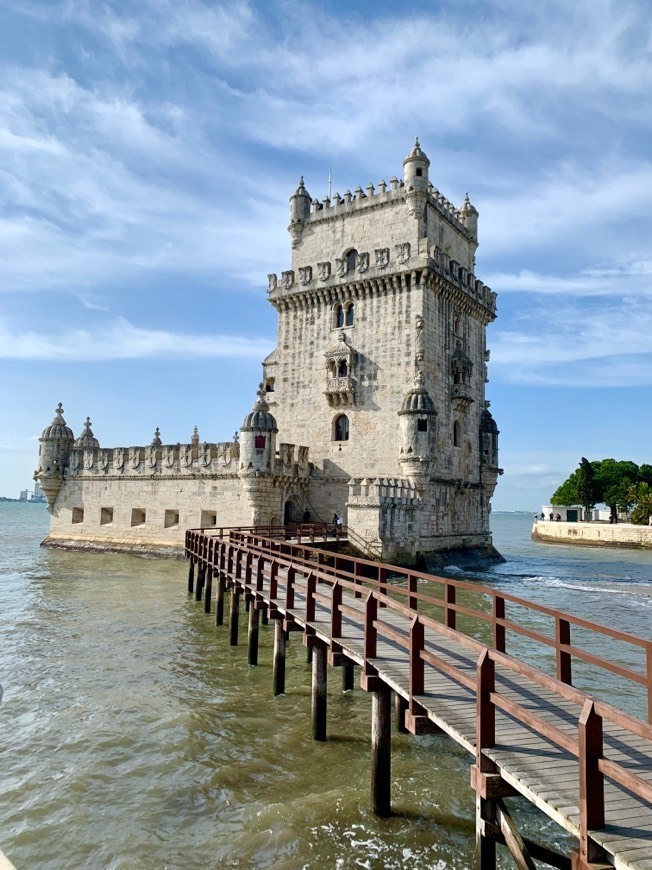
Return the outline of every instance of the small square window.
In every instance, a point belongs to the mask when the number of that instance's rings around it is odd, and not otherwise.
[[[416,176],[418,177],[422,177],[423,172],[422,168],[416,168]]]
[[[114,508],[102,507],[100,515],[100,525],[107,525],[112,524],[113,520]]]
[[[77,524],[82,523],[84,518],[84,509],[79,507],[72,508],[72,523]]]
[[[132,509],[131,516],[131,526],[140,526],[145,524],[146,520],[146,509]]]
[[[428,430],[428,423],[427,419],[419,419],[418,421],[418,425],[417,427],[419,432],[427,432]]]
[[[212,526],[216,526],[217,520],[217,516],[216,511],[202,510],[201,515],[200,526],[204,528]]]
[[[266,437],[262,435],[255,435],[255,449],[264,449],[266,442]]]
[[[178,527],[179,523],[179,510],[166,510],[164,517],[164,527],[167,528]]]

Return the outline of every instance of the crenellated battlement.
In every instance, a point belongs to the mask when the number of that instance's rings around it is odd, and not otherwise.
[[[488,309],[495,316],[497,295],[469,269],[463,266],[436,245],[428,245],[426,239],[416,252],[410,242],[395,244],[393,250],[388,247],[358,252],[355,267],[349,268],[346,257],[303,266],[282,272],[280,278],[275,272],[268,275],[268,298],[273,305],[290,297],[297,297],[317,289],[340,288],[344,285],[369,281],[371,292],[381,292],[385,289],[392,292],[395,288],[397,275],[409,274],[427,267]]]
[[[93,447],[73,447],[70,454],[68,473],[69,477],[100,476],[140,477],[150,475],[192,476],[231,473],[237,474],[240,451],[238,441],[229,442],[193,444],[155,445],[109,448]]]
[[[411,479],[394,477],[390,478],[377,478],[373,479],[367,478],[349,480],[349,486],[348,507],[387,507],[391,506],[404,507],[414,507],[422,501],[423,494],[421,489]]]

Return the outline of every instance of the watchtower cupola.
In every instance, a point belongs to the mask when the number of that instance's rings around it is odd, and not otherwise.
[[[415,477],[427,473],[434,454],[436,435],[436,411],[432,400],[425,387],[422,373],[417,371],[415,377],[415,385],[405,396],[402,407],[399,412],[400,444],[399,460],[404,473],[409,477]]]
[[[67,425],[63,415],[63,406],[59,403],[55,416],[50,425],[44,429],[40,438],[39,457],[39,467],[34,475],[34,479],[39,481],[41,488],[47,499],[48,509],[52,511],[58,494],[63,483],[63,477],[69,463],[70,453],[75,441],[73,432]]]
[[[271,474],[276,449],[275,438],[278,431],[276,420],[270,412],[269,407],[265,399],[264,387],[262,382],[259,386],[258,398],[249,414],[245,417],[241,428],[240,447],[240,474]]]
[[[301,176],[298,187],[290,198],[290,222],[288,228],[292,241],[292,247],[296,247],[300,243],[304,225],[310,214],[311,198],[304,185],[303,175]]]
[[[84,429],[81,435],[76,440],[74,443],[75,448],[87,449],[99,448],[99,442],[92,432],[90,417],[87,417],[84,425]]]
[[[430,162],[426,155],[421,149],[418,137],[413,147],[403,162],[404,172],[404,184],[406,192],[406,201],[410,215],[416,217],[422,216],[426,201],[429,182],[428,173]]]

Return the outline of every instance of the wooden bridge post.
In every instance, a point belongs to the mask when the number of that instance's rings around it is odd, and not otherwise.
[[[396,693],[394,695],[394,703],[396,728],[399,733],[408,733],[408,730],[405,725],[405,714],[408,708],[408,704],[405,698],[403,698],[400,694]]]
[[[284,628],[282,619],[275,619],[275,626],[274,644],[273,661],[273,695],[277,696],[285,693],[286,653],[286,642],[287,638]]]
[[[312,644],[312,715],[313,739],[321,741],[326,741],[327,690],[327,648],[323,642],[316,640]]]
[[[204,601],[204,613],[211,613],[212,580],[213,572],[213,568],[209,565],[206,570],[205,590]]]
[[[578,742],[579,776],[579,808],[580,812],[579,859],[572,866],[578,870],[589,870],[591,863],[601,860],[605,855],[589,835],[589,830],[605,828],[604,777],[598,766],[603,754],[603,732],[602,717],[596,712],[594,701],[586,699],[579,721]]]
[[[192,595],[194,588],[194,581],[195,561],[193,557],[194,556],[190,556],[190,561],[188,575],[188,594]]]
[[[391,692],[388,686],[382,686],[372,692],[372,716],[371,739],[372,747],[371,770],[371,794],[373,811],[379,816],[384,817],[391,815]]]
[[[495,691],[495,664],[486,648],[480,655],[477,666],[477,710],[476,733],[476,843],[477,865],[480,870],[496,870],[496,841],[485,833],[485,823],[495,828],[497,821],[497,802],[483,795],[483,773],[494,773],[495,765],[483,754],[483,749],[491,747],[495,744],[495,708],[491,700],[491,693]]]
[[[571,634],[570,623],[558,615],[555,620],[555,634],[557,678],[568,685],[572,685],[572,659],[571,655],[568,651],[561,649],[562,645],[570,645],[571,641]]]
[[[231,598],[231,604],[229,626],[229,642],[231,646],[236,646],[238,642],[239,612],[240,606],[240,599],[242,592],[241,587],[234,584],[232,589]]]
[[[260,610],[252,600],[249,612],[248,631],[248,664],[251,666],[257,666],[258,662],[259,628],[259,622]]]
[[[197,581],[195,591],[195,601],[201,601],[205,580],[205,565],[203,561],[200,561],[198,567]]]
[[[225,590],[226,582],[223,574],[219,571],[218,575],[218,579],[216,597],[216,625],[222,625],[224,620],[224,608]]]
[[[342,666],[342,692],[350,691],[354,689],[354,663],[347,663]]]

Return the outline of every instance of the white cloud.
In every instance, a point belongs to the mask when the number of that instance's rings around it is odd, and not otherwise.
[[[237,336],[183,333],[163,330],[150,330],[138,328],[123,318],[113,318],[105,328],[92,330],[73,329],[57,334],[48,335],[36,332],[13,332],[0,320],[0,358],[18,360],[43,360],[53,362],[78,361],[103,361],[123,359],[146,359],[159,358],[172,359],[249,358],[262,360],[273,348],[273,342],[268,339]]]

